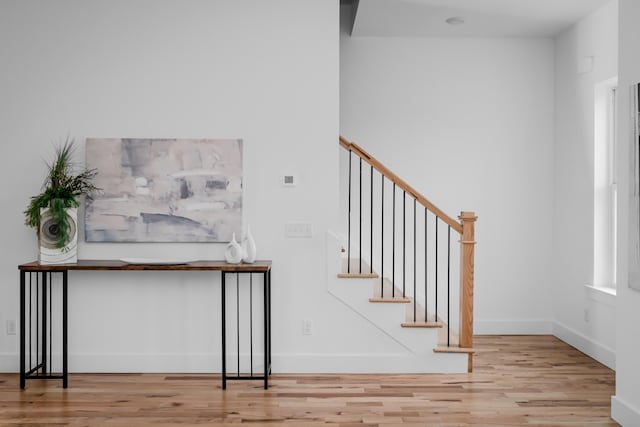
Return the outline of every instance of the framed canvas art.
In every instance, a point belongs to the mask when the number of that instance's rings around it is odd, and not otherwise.
[[[93,183],[103,190],[87,201],[85,212],[85,241],[90,242],[229,242],[233,233],[240,235],[242,220],[242,139],[105,139],[91,138],[86,140],[86,155],[87,167],[97,169],[98,173]]]

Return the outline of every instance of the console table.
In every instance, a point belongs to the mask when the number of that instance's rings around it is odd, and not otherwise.
[[[27,379],[62,379],[63,389],[68,387],[68,315],[67,296],[69,271],[204,271],[221,272],[222,360],[222,388],[226,389],[227,379],[252,380],[264,380],[264,389],[268,389],[268,377],[271,373],[271,261],[257,261],[251,264],[229,264],[223,261],[196,261],[183,264],[132,264],[117,260],[80,260],[73,264],[42,265],[38,262],[31,262],[17,266],[20,272],[20,388],[24,390]],[[225,277],[230,274],[236,274],[236,286],[240,287],[239,274],[249,274],[251,287],[253,274],[263,275],[263,309],[264,371],[262,375],[254,375],[252,364],[250,375],[240,375],[239,349],[238,350],[238,373],[234,375],[227,375],[226,356],[227,347],[226,338],[226,289],[228,282]],[[52,306],[53,296],[52,291],[53,273],[62,275],[61,288],[62,372],[53,374],[52,369],[52,345],[53,329]],[[251,349],[251,360],[253,360],[253,343]],[[27,310],[29,314],[27,329]],[[35,327],[35,338],[32,336]]]

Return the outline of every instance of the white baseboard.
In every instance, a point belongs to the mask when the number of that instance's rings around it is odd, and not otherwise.
[[[615,370],[615,364],[616,358],[615,351],[564,325],[558,322],[554,322],[553,327],[553,335],[574,347],[613,370]]]
[[[19,357],[17,353],[0,353],[0,372],[5,373],[15,373],[19,372]]]
[[[614,395],[611,399],[611,416],[613,419],[624,427],[632,427],[640,425],[640,410],[631,406],[626,402]]]
[[[76,373],[127,373],[131,372],[140,373],[221,373],[221,353],[201,354],[156,354],[152,353],[134,354],[130,353],[118,354],[90,354],[84,353],[80,354],[69,352],[69,372]],[[19,358],[17,354],[4,353],[0,355],[0,372],[8,372],[15,373],[19,372]],[[263,369],[263,354],[255,353],[253,359],[253,370],[260,373]],[[227,368],[229,372],[237,372],[237,356],[229,354],[227,358]],[[251,362],[250,355],[240,354],[240,365],[243,371],[249,371]],[[52,358],[53,368],[56,372],[61,370],[61,354],[54,354]]]
[[[143,353],[139,354],[134,353],[114,354],[80,354],[69,353],[69,371],[87,373],[125,373],[129,372],[142,373],[208,373],[221,372],[221,353],[201,354],[186,354],[182,353],[168,354]],[[229,372],[236,370],[236,357],[228,354],[227,365]],[[241,355],[241,366],[249,366],[249,358]],[[254,367],[261,359],[262,355],[254,357]],[[260,371],[264,365],[260,362]],[[229,366],[232,361],[233,367]]]
[[[467,369],[467,354],[433,353],[419,355],[409,354],[335,354],[309,353],[307,354],[272,354],[272,371],[279,373],[464,373]],[[78,373],[221,373],[221,357],[220,353],[201,354],[79,354],[69,353],[69,372]],[[0,354],[0,372],[18,373],[19,369],[19,358],[17,354]],[[259,373],[263,371],[263,354],[256,353],[253,359],[253,371]],[[250,355],[240,354],[240,365],[242,373],[249,372],[251,364]],[[237,356],[229,354],[227,358],[227,371],[231,373],[237,372]],[[54,355],[53,360],[54,370],[60,370],[60,355]]]
[[[525,320],[484,320],[476,319],[474,322],[474,335],[548,335],[552,334],[552,322],[548,320],[537,319]]]
[[[458,353],[432,353],[420,355],[410,354],[366,354],[290,354],[274,356],[273,366],[274,372],[301,373],[444,373],[467,373],[468,354]]]

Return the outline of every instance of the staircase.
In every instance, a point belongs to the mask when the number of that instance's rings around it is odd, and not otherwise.
[[[473,318],[474,230],[476,218],[474,212],[462,212],[456,222],[359,146],[340,137],[340,144],[346,156],[346,211],[347,235],[329,233],[327,239],[328,281],[329,292],[394,340],[408,353],[403,363],[403,372],[471,372],[473,364]],[[453,248],[452,234],[458,233],[459,248]],[[452,278],[459,275],[459,286],[454,286]]]

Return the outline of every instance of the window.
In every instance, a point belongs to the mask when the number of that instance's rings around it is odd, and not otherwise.
[[[615,288],[617,279],[616,268],[617,195],[616,170],[616,101],[617,79],[612,79],[596,85],[595,96],[594,163],[594,286]]]

